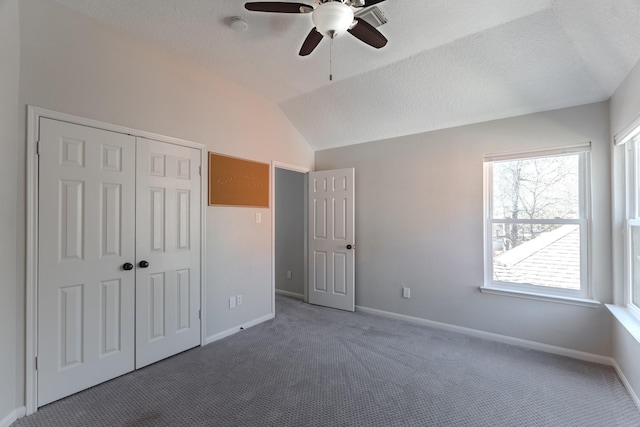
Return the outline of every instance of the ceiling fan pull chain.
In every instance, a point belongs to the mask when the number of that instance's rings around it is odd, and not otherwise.
[[[333,80],[332,67],[332,52],[333,42],[333,38],[331,38],[330,41],[330,71],[329,80],[331,81]]]

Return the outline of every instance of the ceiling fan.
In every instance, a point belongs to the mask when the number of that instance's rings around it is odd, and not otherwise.
[[[375,48],[382,48],[387,44],[387,40],[382,34],[366,21],[358,17],[354,17],[354,8],[365,8],[384,1],[385,0],[315,0],[316,7],[302,3],[284,2],[251,2],[245,3],[245,8],[250,11],[278,13],[304,14],[311,13],[313,22],[315,26],[307,36],[299,52],[299,56],[307,56],[314,50],[325,36],[332,39],[347,31],[363,42]]]

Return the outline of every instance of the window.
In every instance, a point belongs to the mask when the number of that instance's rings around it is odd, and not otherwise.
[[[625,261],[627,273],[626,276],[626,284],[627,304],[640,315],[640,193],[640,135],[625,144],[625,182],[626,214],[626,231],[625,235],[626,241]]]
[[[563,149],[499,156],[486,156],[485,161],[485,281],[483,289],[562,298],[590,298],[587,255],[589,237],[588,217],[589,145]],[[640,220],[638,226],[638,248],[640,251]],[[640,263],[637,269],[640,278]]]
[[[612,251],[614,290],[614,304],[606,304],[607,308],[635,339],[640,343],[640,114],[614,136],[614,147],[612,151],[612,179],[613,201],[612,217],[613,221],[612,246]]]

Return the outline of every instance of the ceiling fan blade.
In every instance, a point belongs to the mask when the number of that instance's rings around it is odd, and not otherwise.
[[[353,7],[362,8],[366,8],[371,6],[382,2],[386,0],[352,0],[351,2],[351,6]]]
[[[378,49],[383,47],[387,44],[387,40],[380,32],[367,22],[360,18],[355,17],[357,24],[352,28],[347,31],[365,43],[373,47]]]
[[[365,0],[365,3],[363,7],[368,7],[382,2],[386,0]]]
[[[313,11],[313,7],[309,5],[301,3],[275,2],[249,2],[245,4],[245,9],[252,11],[264,12],[281,13],[307,13]]]
[[[300,50],[299,55],[302,56],[306,56],[310,54],[315,49],[322,39],[323,35],[319,32],[314,27],[310,32],[304,42]]]

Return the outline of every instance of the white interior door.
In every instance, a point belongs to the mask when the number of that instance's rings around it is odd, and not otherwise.
[[[355,194],[354,185],[355,169],[348,169],[314,172],[309,173],[308,187],[309,207],[309,270],[308,291],[309,303],[354,312],[355,294],[355,236],[354,232],[355,214]]]
[[[137,138],[137,173],[136,252],[138,265],[136,271],[136,369],[200,344],[200,194],[200,152],[195,149],[146,139]]]
[[[122,268],[127,263],[134,264],[135,170],[135,142],[132,136],[42,118],[40,122],[38,259],[39,263],[38,300],[38,402],[40,406],[130,371],[134,369],[134,271]]]

